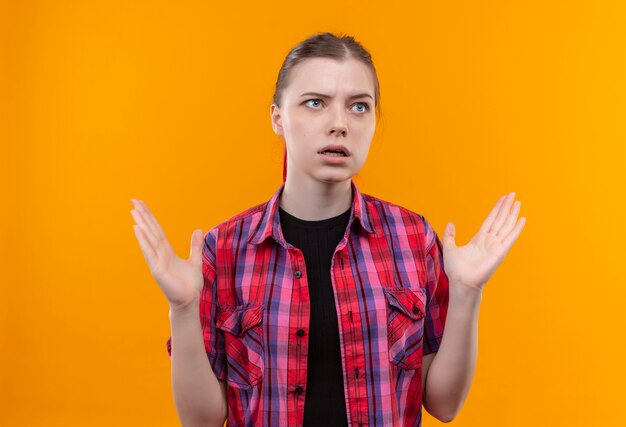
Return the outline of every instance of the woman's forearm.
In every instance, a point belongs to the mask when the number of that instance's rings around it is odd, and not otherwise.
[[[197,302],[184,309],[178,310],[170,310],[169,314],[171,326],[171,360],[172,368],[171,372],[174,401],[182,425],[186,427],[207,426],[222,426],[227,415],[226,396],[224,386],[215,376],[206,353],[199,315],[199,305]]]
[[[423,400],[424,406],[429,413],[444,421],[451,421],[460,410],[469,392],[476,367],[478,339],[478,317],[482,295],[482,291],[461,290],[454,283],[450,283],[450,296],[444,332],[440,346],[428,369],[427,378]]]

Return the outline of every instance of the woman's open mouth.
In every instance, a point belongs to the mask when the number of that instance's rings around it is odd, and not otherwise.
[[[328,164],[341,164],[346,162],[349,156],[342,152],[332,151],[323,151],[319,153],[323,161]]]
[[[341,144],[330,144],[323,147],[318,152],[326,162],[333,164],[338,164],[344,162],[344,159],[350,157],[350,150],[345,146]]]
[[[334,151],[329,150],[319,153],[321,154],[333,157],[347,157],[347,156],[344,152],[340,151]]]

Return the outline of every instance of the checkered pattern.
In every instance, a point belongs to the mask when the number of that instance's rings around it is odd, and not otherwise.
[[[422,426],[422,392],[421,369],[423,355],[437,351],[443,335],[448,304],[448,280],[443,267],[442,244],[435,232],[423,216],[402,207],[360,192],[352,181],[353,201],[349,223],[332,259],[331,274],[338,319],[348,426]],[[200,317],[207,354],[216,376],[227,383],[228,426],[301,426],[303,421],[307,371],[308,334],[297,334],[298,330],[308,331],[310,311],[306,267],[302,252],[285,241],[280,225],[278,203],[284,183],[267,202],[253,207],[219,224],[205,234],[203,249],[203,271],[205,283],[200,302]],[[171,356],[171,338],[166,347]]]

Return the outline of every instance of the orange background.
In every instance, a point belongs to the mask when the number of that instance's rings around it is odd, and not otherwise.
[[[382,115],[367,163],[356,179],[360,190],[424,214],[440,235],[448,220],[457,224],[457,244],[466,244],[500,195],[515,190],[527,223],[521,237],[485,288],[479,323],[479,359],[471,392],[454,426],[623,426],[624,366],[624,165],[626,157],[626,10],[622,1],[337,2],[324,0],[298,6],[292,1],[257,2],[75,1],[17,1],[0,3],[0,123],[2,150],[0,169],[4,205],[0,212],[3,272],[0,305],[0,424],[4,426],[173,426],[179,423],[171,395],[169,363],[165,343],[170,333],[167,302],[149,273],[132,229],[130,197],[147,201],[179,255],[188,257],[190,234],[197,226],[205,230],[250,206],[266,201],[282,182],[282,141],[270,130],[269,107],[278,70],[290,47],[317,31],[344,32],[355,36],[373,54],[381,85]],[[441,424],[426,414],[424,426]]]

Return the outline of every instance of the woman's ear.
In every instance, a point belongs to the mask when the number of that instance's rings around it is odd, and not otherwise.
[[[282,117],[281,117],[279,108],[276,104],[272,104],[270,108],[270,114],[272,125],[272,127],[274,131],[277,135],[282,136],[283,134],[282,121]]]

